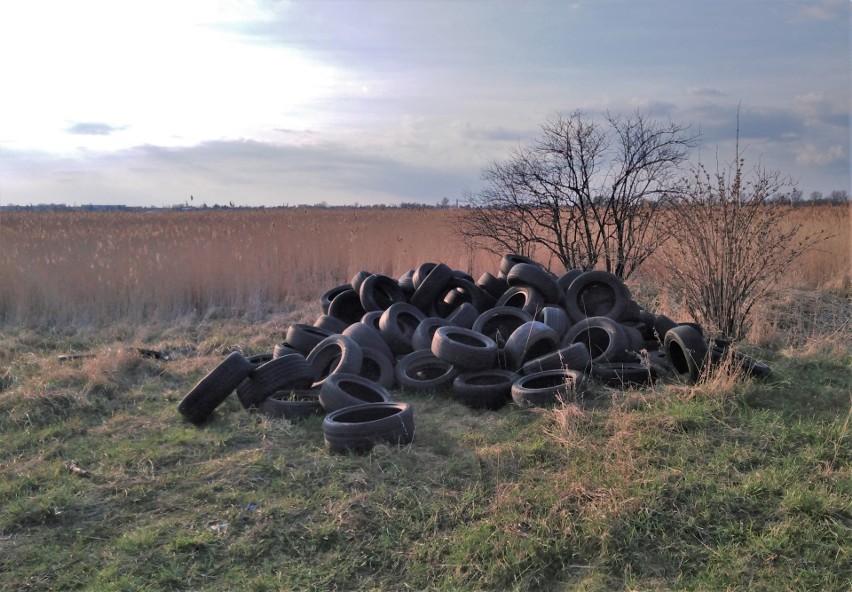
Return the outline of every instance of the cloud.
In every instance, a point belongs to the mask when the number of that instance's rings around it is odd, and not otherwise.
[[[795,20],[800,21],[826,21],[845,18],[844,9],[844,5],[849,3],[849,0],[817,0],[819,1],[802,3],[798,8],[795,14]]]
[[[725,98],[727,95],[720,90],[714,88],[698,87],[693,86],[687,89],[687,95],[692,97],[708,99]]]
[[[77,122],[66,129],[67,132],[74,135],[83,135],[106,136],[122,129],[121,127],[115,127],[108,124],[97,122]]]
[[[810,143],[806,143],[800,148],[796,150],[796,156],[795,160],[797,164],[807,166],[814,166],[823,167],[847,161],[845,150],[842,145],[834,145],[822,148]]]

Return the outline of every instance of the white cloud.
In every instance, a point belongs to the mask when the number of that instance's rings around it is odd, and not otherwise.
[[[846,160],[846,154],[843,146],[839,144],[825,147],[820,147],[811,143],[807,143],[796,150],[795,155],[796,164],[807,166],[814,166],[823,167],[828,165]]]

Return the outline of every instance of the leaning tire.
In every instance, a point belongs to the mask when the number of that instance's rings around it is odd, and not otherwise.
[[[253,368],[252,364],[239,352],[233,352],[221,362],[209,373],[196,384],[184,397],[178,405],[178,410],[184,418],[195,424],[199,424],[205,421],[213,412],[217,406],[221,404],[240,383],[248,377]]]
[[[412,352],[412,337],[419,324],[426,317],[420,309],[408,303],[395,303],[383,312],[379,320],[379,328],[381,336],[395,355],[403,355]]]
[[[515,307],[523,310],[534,317],[545,305],[545,300],[541,293],[536,289],[530,286],[523,285],[516,285],[508,289],[497,301],[496,307],[504,307],[506,306]]]
[[[352,339],[343,335],[333,335],[320,342],[308,356],[307,361],[314,381],[313,386],[320,387],[329,376],[339,373],[351,373],[355,374],[360,371],[363,360],[363,353],[360,345]]]
[[[568,313],[575,322],[591,317],[605,317],[615,320],[620,320],[631,299],[629,290],[622,280],[607,271],[587,271],[574,279],[567,290],[565,298],[565,305]]]
[[[503,349],[506,359],[506,366],[508,370],[516,371],[520,369],[523,364],[532,359],[554,352],[559,346],[559,337],[555,331],[540,321],[530,321],[520,326],[509,336]]]
[[[252,374],[238,385],[236,389],[238,397],[244,408],[248,409],[259,406],[267,397],[280,390],[299,389],[307,389],[311,384],[312,380],[310,368],[304,356],[300,354],[289,354],[270,361],[256,368]]]
[[[544,298],[545,302],[551,304],[559,302],[561,299],[560,291],[555,278],[538,264],[520,263],[513,266],[507,274],[506,281],[510,287],[521,285],[526,285],[535,288]]]
[[[587,383],[584,375],[580,372],[572,370],[552,370],[520,377],[513,385],[511,390],[513,402],[517,405],[523,407],[542,407],[574,399],[587,391]]]
[[[392,401],[389,391],[375,382],[355,374],[339,373],[328,377],[319,390],[319,401],[325,411],[330,412],[350,406],[368,403],[383,403]]]
[[[334,334],[329,330],[314,326],[300,323],[297,323],[290,326],[287,331],[285,339],[286,343],[306,356],[323,340]]]
[[[653,383],[657,377],[657,373],[653,366],[646,366],[640,363],[627,362],[605,363],[594,364],[591,369],[591,375],[608,386],[618,388],[623,388],[627,386],[645,386]]]
[[[521,374],[527,375],[550,370],[568,369],[581,371],[585,371],[587,367],[591,364],[591,358],[588,349],[582,344],[578,343],[574,343],[540,357],[532,359],[525,363],[521,368]]]
[[[679,325],[666,332],[664,340],[664,345],[667,357],[679,377],[693,383],[699,379],[706,360],[708,356],[708,345],[700,333],[693,327],[689,325]]]
[[[324,419],[322,427],[325,442],[328,449],[336,453],[354,452],[359,453],[369,452],[378,443],[388,443],[394,445],[403,445],[411,443],[414,438],[415,430],[413,408],[407,403],[373,403],[343,408],[328,414]]]
[[[525,323],[533,320],[533,316],[520,308],[505,306],[493,308],[482,313],[473,324],[472,330],[483,334],[495,341],[499,347],[503,347],[506,341],[513,332],[519,327]]]
[[[562,342],[563,346],[581,342],[588,350],[593,363],[623,361],[629,360],[627,352],[629,345],[627,337],[619,323],[607,317],[591,317],[575,324],[566,334]]]
[[[358,374],[363,377],[371,380],[388,389],[393,388],[395,380],[393,362],[382,353],[375,349],[362,347],[362,363],[361,368]]]

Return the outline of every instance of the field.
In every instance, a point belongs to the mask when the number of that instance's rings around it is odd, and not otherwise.
[[[366,456],[330,454],[324,449],[319,417],[295,424],[244,411],[233,396],[200,428],[182,421],[175,405],[229,351],[270,352],[293,322],[312,322],[320,312],[319,295],[362,269],[398,275],[424,261],[441,261],[476,274],[497,269],[496,255],[467,251],[448,229],[453,210],[307,210],[0,214],[0,432],[0,590],[524,590],[849,590],[852,585],[852,407],[849,207],[795,209],[796,219],[811,231],[828,228],[835,236],[790,269],[779,292],[757,312],[759,321],[743,350],[771,364],[775,373],[764,381],[718,373],[695,387],[667,380],[650,388],[625,391],[596,386],[586,399],[535,412],[508,406],[496,412],[472,411],[452,401],[447,392],[393,394],[414,406],[417,429],[415,443],[400,449],[380,446]],[[652,263],[629,284],[639,302],[684,321],[676,298],[660,290]],[[169,352],[168,361],[145,357],[139,348]],[[62,361],[67,352],[85,355]]]

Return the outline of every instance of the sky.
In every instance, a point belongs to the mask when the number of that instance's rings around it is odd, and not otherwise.
[[[739,112],[740,145],[748,164],[760,164],[790,177],[804,193],[850,190],[850,38],[851,0],[583,0],[579,1],[393,0],[58,0],[0,0],[0,205],[53,203],[145,206],[202,205],[270,206],[323,203],[331,205],[453,202],[482,186],[481,169],[535,139],[543,122],[580,109],[590,118],[638,113],[687,126],[702,137],[694,158],[709,164],[732,159]]]

